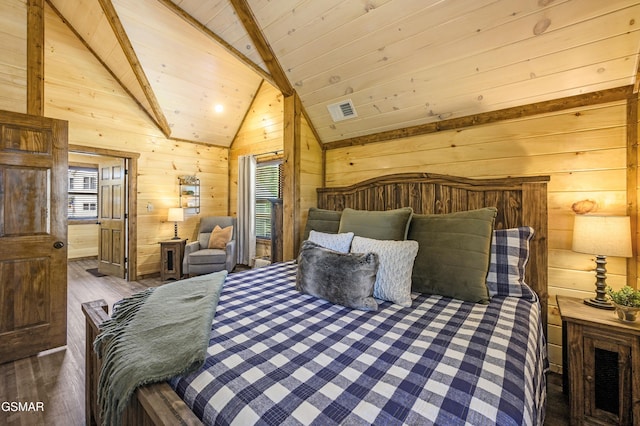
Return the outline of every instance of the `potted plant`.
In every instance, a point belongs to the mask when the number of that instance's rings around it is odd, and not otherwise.
[[[636,321],[638,313],[640,310],[640,290],[635,290],[629,286],[626,285],[616,292],[609,285],[606,289],[606,293],[611,299],[615,307],[615,310],[618,316],[621,321],[630,322]]]

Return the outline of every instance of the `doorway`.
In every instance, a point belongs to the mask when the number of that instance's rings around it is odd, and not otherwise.
[[[103,217],[107,220],[97,218],[93,224],[89,224],[82,228],[86,236],[82,241],[88,244],[90,235],[95,235],[95,249],[101,265],[100,272],[126,278],[127,281],[135,281],[137,276],[137,162],[139,157],[137,153],[75,145],[69,145],[69,156],[96,158],[90,163],[99,164],[122,164],[122,175],[126,178],[122,180],[123,190],[118,201],[113,199],[113,186],[109,190],[108,198],[106,193],[98,196],[103,199],[109,198],[109,203],[99,206],[96,213],[98,217]],[[113,205],[121,202],[120,206],[114,210]],[[70,221],[70,226],[74,226],[76,222]],[[118,260],[121,254],[122,261]],[[113,242],[118,242],[116,247]],[[102,171],[98,170],[100,176]],[[107,213],[107,217],[102,213]]]

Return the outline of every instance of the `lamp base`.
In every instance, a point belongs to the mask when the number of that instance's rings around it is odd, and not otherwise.
[[[614,308],[613,304],[607,300],[606,295],[606,256],[602,255],[596,255],[595,264],[596,262],[596,297],[584,299],[584,303],[590,306],[595,307],[600,309],[613,310]]]
[[[608,301],[602,301],[595,298],[587,298],[583,300],[586,305],[588,305],[597,308],[609,310],[613,310],[616,308]]]

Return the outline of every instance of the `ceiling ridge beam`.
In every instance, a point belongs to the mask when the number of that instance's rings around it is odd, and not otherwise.
[[[157,119],[157,122],[164,135],[169,138],[171,134],[171,130],[166,118],[163,113],[155,94],[138,59],[134,49],[129,39],[111,0],[98,0],[101,7],[106,16],[122,50],[130,65]]]
[[[266,71],[234,47],[213,31],[200,22],[191,15],[170,0],[157,0],[175,14],[181,18],[187,23],[218,43],[234,56],[257,73],[264,79],[268,81],[277,87],[276,83],[273,81],[273,77]]]
[[[96,52],[81,35],[52,3],[50,0],[46,0],[47,4],[69,29],[110,75],[128,95],[141,109],[158,128],[163,131],[158,122],[156,117],[151,114],[147,109],[133,94],[119,78],[115,74]]]
[[[633,94],[634,85],[629,85],[610,89],[545,101],[476,114],[392,130],[325,143],[322,148],[326,150],[394,140],[409,137],[491,123],[569,109],[579,107],[624,100],[628,99]]]
[[[229,0],[237,14],[269,71],[274,81],[276,87],[282,92],[285,97],[290,96],[295,92],[293,88],[259,26],[254,15],[249,6],[246,0]]]

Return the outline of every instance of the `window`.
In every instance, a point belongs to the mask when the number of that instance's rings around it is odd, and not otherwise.
[[[97,189],[97,175],[95,176],[83,176],[83,189],[89,190],[93,189],[93,190]]]
[[[276,199],[281,198],[282,192],[282,163],[279,159],[278,161],[271,161],[258,164],[256,170],[256,193],[255,197],[256,229],[256,238],[271,239],[271,203],[268,199]]]
[[[97,219],[98,191],[98,169],[90,166],[69,166],[68,171],[68,219]]]

